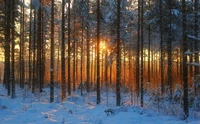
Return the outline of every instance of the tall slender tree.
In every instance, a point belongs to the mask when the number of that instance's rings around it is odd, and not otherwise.
[[[116,105],[119,106],[120,106],[121,100],[120,90],[121,80],[121,47],[120,32],[120,10],[121,0],[117,0],[117,39],[116,37],[117,43],[117,61],[116,68],[117,72],[116,79]]]
[[[51,50],[50,61],[51,59],[50,66],[50,102],[54,102],[54,0],[51,0]]]
[[[143,28],[144,22],[143,24],[144,19],[143,21],[144,17],[143,19],[144,10],[143,5],[144,7],[144,0],[141,0],[141,45],[140,43],[141,47],[141,84],[139,85],[141,85],[140,89],[141,95],[140,103],[142,108],[143,106],[143,97],[144,93],[143,95],[144,89],[143,90],[144,83],[144,65],[143,61],[144,57],[143,52],[143,47],[144,39],[143,32]]]
[[[183,78],[182,76],[183,80],[183,86],[184,90],[183,97],[184,107],[183,107],[185,115],[184,119],[187,119],[189,115],[188,96],[188,75],[187,60],[187,56],[184,54],[187,50],[187,41],[186,26],[186,4],[185,0],[182,0],[182,57],[183,59],[182,64],[183,68],[182,66],[183,71],[182,69],[183,73],[182,72],[183,76],[182,74]]]
[[[38,10],[37,17],[37,74],[36,72],[37,78],[36,78],[37,80],[37,88],[39,88],[39,91],[42,92],[42,0],[39,0],[40,6]]]
[[[25,14],[25,9],[23,4],[21,7],[21,8],[20,27],[20,61],[19,59],[20,63],[20,87],[23,88],[24,88],[25,78],[25,68],[24,53],[25,52],[24,49],[25,49],[24,46],[25,39],[24,35],[25,31],[25,22],[24,18]],[[21,1],[24,3],[24,0]]]
[[[5,66],[3,67],[5,67],[4,71],[5,69],[4,74],[4,79],[7,90],[7,94],[9,97],[10,93],[10,44],[11,40],[10,42],[11,38],[10,34],[11,24],[11,1],[4,0],[6,1],[4,1],[5,3],[5,22],[6,26],[5,33]]]
[[[194,23],[195,23],[194,28],[194,34],[197,39],[198,35],[198,31],[199,27],[198,22],[198,0],[195,0],[194,7],[194,12],[195,16],[194,20],[195,18]],[[198,63],[199,63],[199,56],[198,52],[199,48],[198,49],[199,45],[199,44],[197,40],[195,40],[195,62]],[[199,67],[197,66],[195,66],[195,76],[199,74]],[[196,80],[194,85],[195,87],[194,86],[195,94],[196,95],[197,95],[197,91],[196,88],[197,90],[196,86],[197,88],[196,84]]]
[[[86,70],[87,75],[87,79],[86,84],[87,82],[86,86],[87,84],[87,91],[89,94],[90,88],[90,40],[89,29],[90,31],[89,27],[90,29],[89,24],[89,20],[88,20],[87,21],[86,28],[87,42],[87,70],[86,68],[87,72]],[[88,16],[90,15],[88,15],[89,13],[89,0],[86,1],[86,7],[87,5],[86,9],[87,13],[86,11],[87,15]],[[87,18],[88,19],[90,19],[88,17]]]
[[[70,0],[68,0],[68,94],[70,97],[71,93],[71,80],[70,82],[71,78],[70,75],[71,77],[70,72],[70,68],[71,62],[70,64],[71,57],[70,53],[71,54],[70,50],[71,52],[70,42],[71,44],[70,40],[71,42],[70,35],[71,31],[70,26]]]
[[[138,13],[137,11],[138,15],[137,30],[137,44],[136,59],[136,69],[135,67],[136,71],[135,70],[136,74],[135,76],[137,77],[135,78],[136,80],[135,79],[136,85],[136,93],[138,98],[139,96],[139,74],[140,76],[139,71],[139,61],[140,47],[140,2],[142,1],[138,0]]]
[[[31,88],[32,73],[32,0],[30,2],[30,15],[29,30],[29,88]]]
[[[163,30],[162,32],[163,28],[162,29],[163,25],[162,27],[163,24],[162,19],[163,21],[162,12],[162,0],[159,0],[159,13],[160,23],[159,27],[160,31],[160,43],[161,51],[160,49],[161,59],[160,63],[161,73],[161,94],[165,93],[164,92],[164,67],[163,62],[164,58],[164,54],[163,50],[164,52],[163,43]]]
[[[12,43],[11,58],[11,62],[12,60],[11,67],[11,75],[12,89],[12,98],[15,98],[16,97],[15,90],[15,75],[14,77],[15,72],[14,74],[15,68],[14,70],[15,65],[15,61],[14,57],[15,57],[14,53],[15,45],[15,17],[16,13],[15,15],[16,9],[15,0],[12,0],[12,9],[13,7],[12,12],[12,29],[11,27],[12,35]]]
[[[99,104],[100,102],[100,0],[97,0],[97,48],[96,46],[97,52],[97,99],[96,103]]]
[[[61,48],[61,70],[62,68],[61,73],[61,96],[62,102],[66,97],[66,78],[65,74],[66,76],[65,67],[66,67],[65,64],[65,0],[62,0],[62,25],[61,23],[62,30],[61,41],[62,39]]]
[[[168,3],[169,1],[168,7],[169,5],[169,30],[168,39],[167,46],[168,50],[167,48],[168,54],[168,82],[170,93],[170,99],[172,99],[172,55],[171,50],[172,52],[172,45],[171,47],[172,41],[172,6],[171,2],[173,1],[169,0]]]

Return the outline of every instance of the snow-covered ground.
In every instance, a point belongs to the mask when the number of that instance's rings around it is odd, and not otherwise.
[[[63,102],[60,101],[60,91],[57,89],[55,89],[55,103],[49,103],[49,90],[45,88],[45,92],[40,94],[33,94],[27,90],[22,90],[17,87],[16,91],[17,97],[14,99],[10,99],[12,98],[6,96],[6,89],[3,88],[2,84],[0,84],[0,124],[55,124],[53,123],[62,124],[183,124],[187,123],[192,124],[200,124],[200,118],[190,117],[186,121],[179,118],[181,117],[165,115],[149,109],[145,108],[141,108],[136,106],[130,105],[130,101],[127,95],[127,99],[123,98],[127,103],[119,107],[115,107],[115,97],[114,93],[108,93],[108,103],[106,97],[106,93],[102,94],[101,101],[102,99],[100,106],[95,104],[96,99],[95,92],[88,95],[81,97],[79,92],[73,93],[73,95],[69,97]]]

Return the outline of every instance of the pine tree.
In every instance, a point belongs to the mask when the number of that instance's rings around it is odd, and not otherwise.
[[[139,96],[139,74],[140,76],[139,71],[139,60],[140,46],[140,0],[138,0],[138,13],[137,11],[138,15],[137,30],[137,44],[136,59],[136,69],[135,67],[136,71],[135,70],[136,74],[135,76],[136,76],[135,80],[136,79],[135,83],[136,81],[136,93],[138,98]]]
[[[117,43],[117,63],[116,68],[117,72],[116,79],[116,105],[119,106],[120,106],[121,100],[120,92],[121,78],[121,50],[120,35],[120,10],[121,0],[117,0],[117,39],[116,37]]]
[[[163,23],[163,19],[162,15],[163,17],[162,12],[162,0],[160,0],[159,3],[159,13],[160,23],[159,27],[160,31],[160,44],[161,50],[160,48],[161,59],[160,63],[161,73],[161,94],[165,93],[164,92],[164,67],[163,62],[164,58],[164,54],[163,50],[164,52],[163,41],[163,25],[162,27]]]
[[[87,73],[86,71],[87,75],[87,79],[86,84],[87,82],[86,86],[87,84],[87,91],[89,94],[90,89],[90,85],[89,87],[90,81],[90,40],[89,29],[90,31],[89,24],[89,20],[87,20],[86,28],[87,40]],[[87,4],[87,10],[86,8],[87,12],[85,13],[89,14],[89,0],[87,0],[86,6]],[[85,19],[90,19],[88,17]],[[88,14],[87,16],[89,16]]]
[[[11,31],[12,35],[12,43],[11,58],[11,63],[12,61],[11,66],[11,75],[12,89],[12,98],[15,98],[16,97],[15,88],[15,75],[14,77],[15,72],[14,74],[15,68],[14,70],[15,62],[14,58],[15,54],[14,56],[15,44],[15,13],[16,9],[15,0],[12,0],[12,9],[13,7],[12,14],[12,23],[11,21],[12,25]]]
[[[194,7],[194,16],[195,14],[194,21],[195,24],[194,25],[194,34],[197,39],[198,35],[198,31],[199,27],[198,22],[198,0],[195,0]],[[197,40],[195,40],[195,46],[194,44],[195,48],[194,47],[195,51],[195,63],[199,63],[199,55],[197,51],[199,50],[198,45],[199,47],[199,44]],[[196,77],[199,73],[199,67],[197,66],[195,66],[195,75]],[[197,95],[196,80],[194,85],[195,95]]]
[[[29,88],[31,88],[32,76],[32,62],[31,64],[32,60],[32,0],[30,2],[30,15],[29,30]]]
[[[5,0],[5,25],[6,23],[5,32],[5,63],[4,68],[5,66],[4,73],[4,80],[7,90],[7,95],[10,96],[10,44],[11,40],[10,42],[11,38],[10,34],[11,24],[11,1],[9,1]]]
[[[51,10],[51,49],[50,62],[51,60],[50,65],[50,102],[54,102],[54,0],[51,0],[51,7],[52,5]]]
[[[65,64],[65,0],[62,0],[62,25],[61,23],[62,31],[61,41],[62,39],[61,47],[61,70],[62,68],[61,73],[61,98],[63,102],[66,97],[66,78],[65,74],[66,76],[65,67],[66,67]]]
[[[100,104],[100,0],[97,0],[97,49],[96,47],[97,51],[97,99],[96,103],[99,104]]]
[[[183,68],[182,66],[183,72],[183,83],[184,81],[183,85],[184,91],[183,97],[184,107],[183,107],[185,115],[184,119],[187,119],[188,115],[189,116],[188,95],[188,75],[187,60],[187,56],[184,54],[187,50],[187,41],[186,26],[186,4],[185,0],[182,0],[182,57],[183,59],[182,64]]]
[[[71,51],[70,43],[71,39],[70,38],[70,31],[71,33],[70,24],[70,0],[68,0],[68,94],[70,97],[71,93],[71,82],[70,79],[71,79],[70,75],[71,77],[70,72],[70,65],[71,65],[70,61],[71,59],[70,60],[71,56],[70,53],[71,55],[70,49]]]

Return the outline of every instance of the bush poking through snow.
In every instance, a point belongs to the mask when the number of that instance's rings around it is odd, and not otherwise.
[[[179,84],[177,84],[176,87],[173,97],[173,99],[175,102],[179,102],[180,103],[182,98],[182,94],[183,92]]]
[[[3,106],[1,107],[3,110],[7,109],[7,106]]]
[[[112,109],[108,109],[104,111],[107,115],[107,116],[112,115],[116,114],[114,113],[116,112]]]

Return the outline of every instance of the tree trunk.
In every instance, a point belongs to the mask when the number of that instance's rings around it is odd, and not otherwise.
[[[41,47],[42,43],[42,40],[41,35],[42,37],[41,33],[42,35],[42,17],[41,15],[42,11],[42,7],[41,2],[42,4],[41,0],[40,1],[40,6],[38,10],[38,19],[37,24],[38,22],[37,38],[37,88],[39,88],[39,91],[42,92],[42,84],[41,86],[42,80],[42,75],[41,71],[42,73],[42,67],[41,69],[42,65],[42,60],[41,62],[42,58],[41,53],[42,45]]]
[[[73,37],[74,41],[73,42],[73,91],[75,91],[76,85],[76,72],[75,74],[76,70],[76,36],[75,38],[76,32],[75,33],[76,29],[76,26],[75,28],[76,22],[76,6],[74,5],[73,10],[74,8],[73,13],[74,14],[73,17],[74,24]],[[74,0],[74,4],[76,3],[76,0]]]
[[[70,43],[71,39],[70,38],[70,31],[71,33],[70,24],[70,0],[68,0],[68,94],[70,97],[71,93],[71,83],[70,79],[71,79],[70,71],[70,67],[71,63],[70,64],[71,56],[70,53],[71,55],[70,49],[71,51]]]
[[[172,17],[170,16],[172,16],[171,1],[172,0],[169,0],[169,12],[170,10],[169,19],[169,27],[170,25],[169,30],[169,34],[168,38],[169,36],[167,46],[168,50],[167,48],[168,54],[168,84],[170,92],[170,100],[172,100],[172,52],[171,54],[172,48],[171,44],[172,42],[172,26],[171,28],[172,23],[171,20],[172,22]]]
[[[11,28],[12,32],[12,48],[11,52],[12,50],[11,55],[11,63],[12,61],[11,66],[11,75],[12,89],[12,98],[15,98],[16,97],[15,90],[15,78],[14,74],[15,68],[14,70],[15,62],[14,58],[15,54],[14,56],[15,42],[15,13],[16,9],[15,0],[12,0],[12,7],[10,8],[14,8],[12,10],[12,30]]]
[[[86,31],[87,35],[87,73],[86,71],[87,75],[87,79],[86,84],[87,82],[86,86],[87,84],[87,93],[91,92],[90,91],[90,38],[89,31],[90,29],[88,21],[87,23],[87,28],[86,26],[87,30],[87,33]],[[87,0],[87,4],[86,2],[87,6],[87,12],[89,15],[89,0]]]
[[[182,64],[183,68],[182,72],[183,70],[183,80],[184,84],[183,82],[184,93],[183,97],[184,107],[183,106],[185,115],[184,119],[188,119],[187,118],[189,115],[188,100],[188,70],[186,62],[187,64],[187,56],[183,54],[187,51],[187,41],[186,26],[186,4],[185,0],[182,0],[182,54],[183,62]]]
[[[29,30],[29,88],[31,88],[32,76],[32,0],[30,2],[30,15]]]
[[[195,18],[194,22],[195,21],[194,33],[196,38],[198,37],[198,32],[199,28],[198,21],[198,0],[195,0],[194,8]],[[199,63],[199,56],[198,52],[199,48],[198,49],[199,44],[197,40],[195,40],[195,49],[194,47],[195,51],[195,63]],[[199,67],[197,66],[195,66],[195,75],[196,77],[199,73]],[[195,80],[194,85],[195,95],[197,95],[197,89],[196,82]]]
[[[100,0],[97,0],[97,99],[96,103],[99,104],[100,102]]]
[[[162,23],[162,0],[160,0],[159,3],[159,8],[160,14],[159,12],[160,20],[160,40],[161,52],[160,50],[161,58],[160,62],[161,74],[161,94],[165,93],[164,92],[164,64],[163,66],[164,55],[163,50],[164,52],[163,43],[163,38],[162,25],[163,21]]]
[[[52,5],[51,10],[51,52],[50,61],[51,59],[50,66],[50,102],[54,102],[54,0],[51,0],[51,7]]]
[[[144,72],[143,74],[144,69],[143,58],[143,41],[144,43],[143,34],[143,24],[144,26],[143,21],[143,13],[144,15],[143,8],[143,0],[141,2],[141,85],[140,89],[141,87],[140,92],[141,92],[141,96],[140,103],[142,108],[143,106],[143,94],[144,96],[143,91],[144,77]]]
[[[138,98],[139,96],[139,60],[140,46],[140,0],[138,0],[138,23],[137,28],[138,26],[137,33],[137,44],[136,59],[136,72],[135,70],[136,74],[136,78],[134,79],[136,79],[135,84],[136,82],[136,93]]]
[[[7,90],[7,95],[10,96],[10,41],[11,43],[10,38],[10,33],[11,25],[10,27],[11,23],[10,25],[11,21],[11,16],[10,18],[11,12],[11,1],[7,1],[7,0],[5,2],[6,10],[5,21],[6,19],[6,24],[5,41],[6,39],[5,44],[5,64],[4,68],[5,66],[4,77],[6,79],[4,79]]]
[[[33,78],[32,76],[32,93],[35,93],[35,89],[36,77],[36,73],[35,75],[36,71],[36,61],[35,63],[36,59],[35,61],[36,57],[35,58],[36,54],[35,56],[36,52],[36,18],[37,20],[36,14],[36,10],[34,10],[34,21],[33,32],[34,30],[33,37],[34,35],[33,40],[33,66],[32,70],[33,68],[32,74]]]
[[[117,42],[117,59],[116,57],[117,61],[116,68],[117,72],[116,79],[116,105],[119,106],[120,106],[121,100],[120,92],[121,78],[121,50],[120,35],[120,10],[121,0],[117,0],[117,40],[116,38]]]
[[[61,73],[61,100],[64,101],[66,97],[66,79],[65,74],[66,76],[65,67],[66,69],[65,64],[65,0],[62,0],[62,25],[61,23],[62,30],[62,34],[61,39],[62,37],[61,41],[62,39],[61,52],[61,70],[62,68]]]

